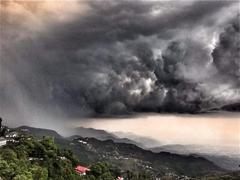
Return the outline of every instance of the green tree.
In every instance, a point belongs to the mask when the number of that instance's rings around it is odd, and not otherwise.
[[[34,164],[34,166],[33,164],[30,170],[33,176],[33,179],[36,180],[47,180],[48,176],[48,172],[46,168],[42,167],[39,166]]]
[[[114,178],[110,172],[106,172],[104,173],[97,178],[99,180],[113,180]]]

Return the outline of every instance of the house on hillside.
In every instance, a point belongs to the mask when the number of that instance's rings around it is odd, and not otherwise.
[[[0,147],[6,145],[7,141],[5,138],[0,137]]]
[[[18,132],[13,131],[9,131],[11,130],[6,126],[3,126],[2,123],[2,119],[0,116],[0,146],[2,146],[8,143],[9,142],[19,142],[17,141],[16,140],[16,139],[19,135]]]
[[[75,169],[76,172],[80,175],[86,175],[87,172],[91,170],[90,169],[86,167],[78,165]]]

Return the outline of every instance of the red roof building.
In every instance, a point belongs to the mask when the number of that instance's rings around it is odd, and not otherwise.
[[[89,168],[78,165],[75,169],[76,172],[81,175],[85,175],[87,171],[91,171],[90,170]]]

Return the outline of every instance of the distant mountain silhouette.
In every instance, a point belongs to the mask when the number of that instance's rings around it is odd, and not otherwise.
[[[115,135],[120,138],[127,138],[139,143],[143,145],[141,147],[145,148],[149,148],[156,147],[161,145],[161,142],[158,141],[152,138],[143,136],[140,136],[133,133],[127,132],[128,133],[124,132],[114,132]]]
[[[232,151],[228,153],[227,151],[230,150],[223,147],[218,147],[217,151],[215,146],[208,147],[199,145],[187,145],[173,144],[171,145],[165,145],[157,147],[151,148],[150,149],[151,151],[156,153],[163,152],[168,152],[182,155],[186,155],[197,154],[213,162],[219,166],[225,169],[234,170],[239,170],[240,158],[238,154],[238,152]],[[218,151],[223,151],[222,153]]]
[[[14,130],[23,132],[32,134],[33,135],[37,137],[50,136],[56,138],[62,138],[62,136],[55,131],[50,129],[45,129],[32,127],[26,126],[21,126],[19,127],[14,129]]]
[[[133,139],[125,138],[124,136],[124,138],[117,136],[117,134],[110,133],[106,131],[102,130],[94,129],[95,128],[90,128],[78,127],[73,130],[73,132],[75,135],[71,137],[75,137],[75,138],[79,136],[82,137],[91,137],[95,138],[99,140],[113,140],[115,142],[120,142],[125,143],[134,144],[140,147],[144,147],[144,145],[138,141],[134,141]]]

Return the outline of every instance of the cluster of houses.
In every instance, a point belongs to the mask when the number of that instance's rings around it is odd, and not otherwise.
[[[19,136],[18,135],[18,133],[14,131],[9,131],[11,130],[7,127],[2,125],[2,119],[0,116],[0,147],[7,144],[7,142],[16,142],[15,137]]]

